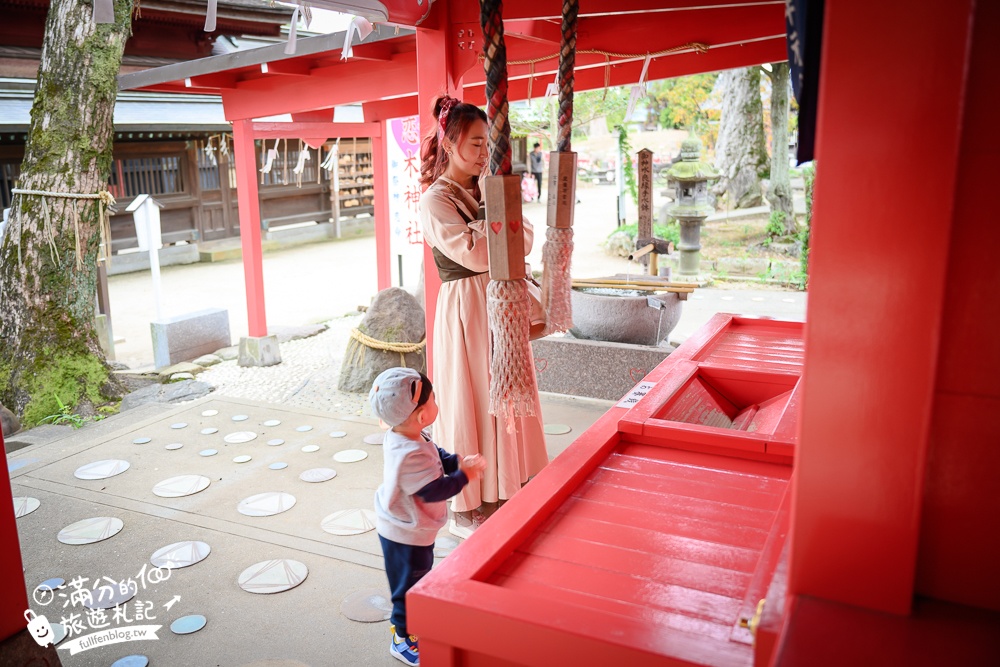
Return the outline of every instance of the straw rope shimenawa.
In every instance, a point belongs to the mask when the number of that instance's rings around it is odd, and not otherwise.
[[[43,231],[43,237],[47,240],[54,263],[59,255],[54,242],[54,232],[45,198],[50,197],[74,200],[73,205],[77,270],[82,269],[83,261],[82,249],[79,242],[79,212],[76,206],[76,200],[96,200],[99,206],[100,247],[103,255],[98,259],[110,263],[111,253],[111,241],[109,209],[115,204],[115,198],[109,191],[103,190],[97,193],[70,193],[16,188],[12,188],[11,195],[26,195],[42,197]],[[17,213],[18,232],[21,230],[21,205],[15,209]],[[18,260],[21,262],[20,234],[18,234]]]
[[[376,339],[362,332],[356,328],[352,328],[350,334],[351,338],[360,344],[351,356],[351,362],[355,362],[356,351],[360,349],[360,356],[358,363],[364,363],[365,348],[369,348],[389,352],[395,352],[400,354],[400,365],[406,367],[405,354],[417,352],[422,352],[426,345],[426,339],[416,343],[389,342]]]

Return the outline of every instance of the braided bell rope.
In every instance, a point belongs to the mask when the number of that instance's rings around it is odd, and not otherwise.
[[[405,354],[423,351],[426,346],[426,339],[416,343],[389,342],[380,340],[363,333],[357,328],[351,328],[350,337],[359,344],[350,351],[349,363],[355,363],[364,364],[365,350],[369,348],[375,350],[399,353],[400,357],[400,366],[406,367]]]
[[[542,283],[542,301],[546,316],[545,335],[567,331],[572,327],[571,284],[571,262],[574,245],[572,227],[560,228],[549,226],[546,233],[546,239],[543,249],[543,259],[544,271]],[[573,110],[573,95],[578,7],[578,0],[563,0],[562,33],[560,48],[559,77],[560,84],[559,105],[558,152],[571,152],[571,141]],[[575,202],[571,201],[565,205],[574,206]]]
[[[563,0],[561,38],[559,62],[559,112],[558,121],[559,127],[557,148],[558,152],[570,152],[573,116],[574,74],[577,34],[578,12],[578,0]]]
[[[525,280],[510,281],[491,281],[487,287],[487,310],[490,329],[493,334],[493,346],[490,360],[491,386],[489,412],[505,421],[508,434],[516,431],[516,418],[535,415],[534,397],[537,392],[533,357],[529,341],[530,322],[526,315],[531,308]]]
[[[76,267],[78,271],[83,269],[83,252],[80,242],[80,227],[79,210],[77,204],[79,200],[96,200],[98,207],[98,218],[100,238],[100,251],[98,261],[104,261],[110,264],[111,254],[110,208],[115,205],[115,198],[109,191],[105,190],[94,193],[70,193],[29,189],[13,188],[10,195],[40,196],[43,222],[42,235],[49,247],[50,256],[54,264],[59,260],[59,254],[55,241],[56,231],[52,223],[47,201],[49,197],[71,200],[73,205],[73,219],[75,238]],[[22,261],[21,252],[21,217],[23,213],[23,199],[17,208],[17,251],[19,265]]]
[[[489,173],[493,175],[506,175],[512,173],[511,162],[510,129],[508,113],[508,97],[507,64],[502,17],[502,0],[480,0],[480,20],[483,31],[484,47],[484,65],[486,77],[486,95],[489,126],[490,164]]]
[[[543,260],[544,270],[542,290],[542,302],[546,315],[545,335],[567,331],[573,326],[571,299],[571,260],[574,247],[572,227],[563,228],[547,227],[546,240],[543,250]]]

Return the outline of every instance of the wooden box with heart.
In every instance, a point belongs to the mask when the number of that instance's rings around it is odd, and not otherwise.
[[[525,245],[520,194],[520,180],[518,176],[508,175],[506,176],[491,176],[484,179],[484,190],[486,209],[486,228],[489,256],[490,276],[491,280],[506,281],[525,279]]]

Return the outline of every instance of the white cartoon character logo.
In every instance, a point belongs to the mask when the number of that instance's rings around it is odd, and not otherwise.
[[[31,635],[39,646],[44,647],[53,643],[53,633],[49,622],[45,616],[36,616],[30,608],[24,611],[24,617],[28,623],[27,627]]]

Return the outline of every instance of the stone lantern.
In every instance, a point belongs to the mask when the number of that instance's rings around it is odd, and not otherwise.
[[[676,182],[676,191],[673,204],[667,208],[666,213],[680,222],[680,242],[677,248],[680,254],[678,280],[697,282],[699,273],[700,255],[700,228],[706,217],[715,211],[708,201],[708,181],[718,179],[720,174],[710,165],[700,160],[702,143],[692,132],[681,146],[681,161],[670,167],[667,173],[668,179]]]

